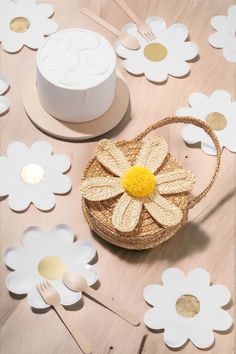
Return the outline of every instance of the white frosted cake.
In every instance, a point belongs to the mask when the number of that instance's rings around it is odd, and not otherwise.
[[[71,122],[83,122],[92,120],[100,116],[108,110],[112,104],[115,92],[116,76],[116,55],[110,43],[103,37],[97,33],[82,29],[67,29],[58,32],[48,37],[37,53],[37,88],[40,102],[44,109],[51,115],[60,120]]]

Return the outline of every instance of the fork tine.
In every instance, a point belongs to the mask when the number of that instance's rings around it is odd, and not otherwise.
[[[140,32],[143,37],[148,41],[150,40],[150,39],[147,34],[146,32]]]
[[[41,289],[40,284],[37,284],[36,286],[37,290],[41,293]]]
[[[46,290],[50,288],[48,287],[50,287],[48,282],[46,281],[44,281],[43,285],[44,283],[44,287]]]
[[[50,288],[52,287],[50,283],[49,284],[48,280],[46,280],[47,287]]]
[[[147,37],[149,41],[152,41],[152,37],[151,37],[149,32],[145,32],[145,36]]]
[[[152,41],[153,40],[155,39],[155,38],[153,33],[151,32],[153,31],[149,31],[148,33]]]
[[[150,34],[152,38],[152,40],[155,40],[156,38],[155,34],[151,31],[150,30]]]

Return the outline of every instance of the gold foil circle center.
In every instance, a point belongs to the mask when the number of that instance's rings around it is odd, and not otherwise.
[[[222,113],[216,112],[212,112],[207,115],[205,119],[206,119],[207,124],[214,130],[218,130],[216,131],[222,130],[226,127],[227,123],[227,121],[225,117]]]
[[[163,45],[159,43],[150,43],[146,45],[144,49],[144,56],[149,60],[155,62],[161,61],[166,58],[168,51],[167,53],[167,48]]]
[[[176,302],[176,310],[179,315],[183,317],[193,317],[200,312],[200,303],[197,297],[187,294],[179,297]]]
[[[9,26],[10,26],[10,28],[13,32],[20,33],[26,32],[29,28],[30,27],[30,23],[28,19],[24,17],[16,17],[12,19]]]
[[[43,180],[44,176],[44,171],[42,167],[40,165],[36,164],[28,164],[24,166],[21,171],[21,177],[24,182],[30,184],[34,184],[38,183]]]
[[[67,268],[64,262],[60,257],[56,256],[47,256],[43,258],[42,258],[38,265],[38,271],[40,275],[44,278],[48,280],[52,280],[61,279]]]

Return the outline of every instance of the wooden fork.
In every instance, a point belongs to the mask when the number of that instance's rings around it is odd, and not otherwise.
[[[135,23],[138,31],[146,40],[151,41],[156,39],[156,37],[151,28],[148,24],[140,19],[134,12],[126,3],[124,0],[114,0],[123,10]]]
[[[47,281],[46,281],[36,285],[37,289],[42,297],[46,303],[54,307],[54,308],[61,319],[83,352],[83,353],[87,354],[91,354],[92,352],[91,346],[90,344],[84,337],[80,332],[76,326],[72,323],[71,322],[68,316],[67,312],[60,303],[60,296],[56,289]]]

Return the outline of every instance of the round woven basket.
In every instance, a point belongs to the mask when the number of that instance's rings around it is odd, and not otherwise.
[[[173,227],[165,227],[156,222],[147,211],[143,208],[139,222],[135,230],[129,233],[120,232],[112,225],[112,215],[116,204],[119,197],[112,198],[104,201],[92,201],[82,198],[82,206],[85,217],[91,229],[98,235],[107,241],[115,245],[128,249],[141,250],[155,247],[175,235],[182,225],[187,222],[188,210],[198,203],[207,193],[213,184],[218,173],[220,165],[221,153],[221,149],[215,134],[209,126],[202,121],[198,119],[190,117],[168,117],[152,125],[132,141],[120,141],[115,144],[122,150],[131,164],[133,164],[142,144],[142,139],[151,131],[166,125],[176,123],[180,123],[193,124],[203,129],[212,139],[216,148],[217,154],[217,161],[215,171],[213,176],[206,188],[196,197],[190,198],[189,192],[184,192],[173,195],[166,195],[165,198],[169,200],[179,207],[182,211],[184,216],[180,223]],[[98,162],[97,158],[93,158],[88,164],[84,173],[83,178],[113,176],[110,172]],[[174,157],[168,153],[158,173],[175,170],[181,167]]]

